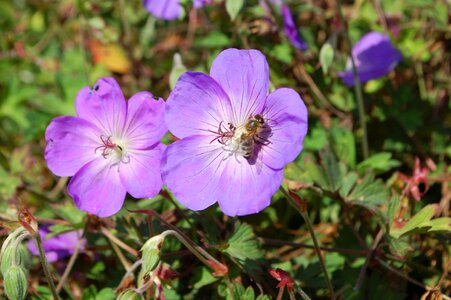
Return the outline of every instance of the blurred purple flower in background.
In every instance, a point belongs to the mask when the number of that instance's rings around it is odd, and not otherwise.
[[[302,50],[306,50],[308,47],[306,43],[302,40],[300,36],[296,25],[292,16],[292,14],[289,8],[286,4],[282,4],[281,7],[281,12],[284,23],[284,31],[287,37],[293,46],[298,49]]]
[[[45,226],[40,228],[39,229],[39,233],[42,240],[42,244],[47,260],[51,263],[69,256],[73,254],[79,239],[82,234],[82,230],[75,231],[59,234],[53,237],[49,238],[47,236],[50,232],[48,228]],[[39,252],[34,242],[31,239],[28,243],[28,248],[34,256],[39,256]],[[83,239],[81,244],[80,251],[84,251],[86,244],[86,240]]]
[[[179,0],[143,0],[143,4],[146,9],[153,15],[158,18],[166,20],[173,20],[177,19],[181,16],[182,12],[182,6]]]
[[[143,0],[143,4],[146,9],[153,15],[158,18],[165,20],[173,20],[177,19],[181,17],[183,8],[180,0]],[[193,7],[197,9],[212,3],[212,0],[193,0]]]
[[[211,66],[210,75],[196,72],[187,72],[181,76],[167,102],[165,118],[170,131],[181,140],[169,145],[163,156],[162,163],[162,176],[166,185],[179,201],[191,210],[202,210],[217,202],[224,213],[230,216],[245,215],[259,212],[270,204],[271,197],[277,190],[282,182],[284,166],[295,159],[302,149],[304,138],[307,132],[307,110],[298,93],[288,88],[280,88],[268,95],[269,79],[269,71],[265,56],[257,50],[245,50],[229,49],[220,53]]]
[[[211,4],[213,0],[193,0],[193,7],[197,9],[203,7],[203,6]]]
[[[402,60],[402,55],[391,43],[390,38],[385,34],[378,32],[370,32],[363,36],[354,46],[352,50],[352,54],[354,58],[358,75],[361,82],[364,83],[370,80],[379,78],[386,75],[395,68],[398,63]],[[346,70],[339,73],[339,75],[347,86],[354,86],[354,80],[351,61],[348,59]]]
[[[165,146],[159,142],[167,130],[164,119],[165,102],[161,99],[155,101],[151,93],[145,92],[136,93],[127,103],[116,81],[112,78],[102,78],[95,85],[93,89],[85,87],[78,93],[75,104],[77,116],[65,116],[54,118],[47,128],[45,137],[47,142],[45,157],[49,169],[58,176],[73,176],[68,186],[68,192],[73,198],[79,209],[101,217],[106,217],[115,214],[122,207],[127,191],[135,198],[152,197],[158,193],[163,185],[159,169],[161,157]]]

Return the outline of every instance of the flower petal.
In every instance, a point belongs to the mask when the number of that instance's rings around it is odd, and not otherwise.
[[[100,130],[96,126],[85,120],[77,117],[67,116],[54,118],[46,130],[45,136],[47,144],[45,151],[45,159],[50,170],[57,176],[72,176],[84,165],[95,158],[95,150],[98,145],[98,138]]]
[[[82,118],[91,122],[101,129],[103,134],[106,136],[115,135],[120,135],[120,134],[125,122],[126,112],[126,102],[121,90],[114,78],[102,78],[95,84],[92,90],[88,87],[83,88],[77,95],[75,103],[77,115]]]
[[[223,212],[229,216],[242,216],[257,213],[270,205],[272,195],[276,192],[283,180],[283,170],[274,170],[261,163],[250,164],[247,159],[239,159],[238,161],[230,157],[227,161],[226,167],[222,174],[220,184],[223,188],[219,196],[218,202]]]
[[[210,145],[210,137],[198,135],[185,138],[170,145],[168,147],[163,155],[161,172],[164,182],[168,188],[183,205],[192,210],[202,210],[214,204],[219,197],[223,190],[223,186],[220,186],[220,178],[225,166],[224,161],[224,150],[215,143]]]
[[[308,47],[306,43],[302,40],[300,36],[296,25],[294,21],[293,17],[289,8],[285,3],[281,7],[281,11],[284,23],[284,31],[291,44],[296,48],[302,50],[306,50]]]
[[[156,144],[153,148],[144,150],[134,150],[129,153],[129,159],[128,163],[121,163],[119,167],[119,172],[121,180],[123,184],[131,195],[136,198],[149,198],[155,196],[161,189],[163,185],[160,172],[160,164],[162,155],[166,147],[164,144]]]
[[[123,132],[123,136],[128,142],[130,147],[134,149],[144,149],[152,146],[159,142],[167,131],[167,128],[164,121],[165,103],[163,99],[155,100],[152,94],[148,92],[139,92],[130,98],[127,103],[127,116],[125,126]]]
[[[259,50],[248,50],[228,49],[221,52],[214,61],[211,67],[210,74],[221,86],[229,97],[231,101],[233,110],[233,117],[232,121],[235,126],[241,125],[252,115],[260,113],[264,105],[269,85],[269,74],[268,65],[265,57]]]
[[[126,195],[126,190],[122,183],[121,183],[117,165],[112,165],[111,160],[101,156],[87,164],[77,172],[71,180],[68,186],[68,193],[73,198],[76,205],[79,209],[101,217],[107,217],[113,215],[121,209]]]
[[[307,123],[308,113],[306,107],[298,93],[292,89],[286,88],[279,88],[267,97],[266,104],[263,115],[268,126],[268,133],[263,132],[262,136],[266,138],[269,142],[261,146],[261,158],[266,165],[275,169],[281,169],[288,163],[294,160],[302,150],[304,137],[306,136],[308,127],[308,121]]]
[[[223,90],[215,80],[209,76],[205,74],[194,72],[187,72],[182,75],[167,100],[165,117],[166,123],[171,133],[180,138],[182,138],[193,135],[212,134],[207,130],[217,131],[221,121],[226,122],[230,122],[231,107],[230,100]]]
[[[402,54],[391,44],[390,39],[387,35],[377,32],[370,32],[364,36],[357,42],[353,48],[352,53],[355,60],[358,75],[361,82],[364,83],[370,80],[379,78],[386,75],[395,68],[398,63],[402,60]],[[346,71],[338,73],[339,75],[347,86],[354,86],[354,78],[350,61],[348,61],[348,67]]]
[[[161,19],[168,20],[172,20],[176,19],[180,17],[182,12],[182,7],[179,0],[144,0],[143,3],[144,7],[153,15]]]

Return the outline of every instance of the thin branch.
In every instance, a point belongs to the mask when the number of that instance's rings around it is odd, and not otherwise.
[[[326,282],[328,287],[331,299],[335,299],[335,295],[332,284],[328,275],[324,260],[322,256],[320,248],[314,231],[313,226],[308,215],[304,210],[300,208],[295,199],[281,186],[279,189],[286,196],[290,203],[300,214],[304,220],[310,233],[312,239],[314,244],[314,248],[318,257],[322,271],[325,277]]]
[[[360,273],[355,286],[353,290],[359,290],[363,282],[369,263],[373,257],[378,246],[384,235],[384,231],[380,230],[377,235],[373,242],[371,249],[368,253],[366,257],[365,262],[360,271]]]
[[[102,226],[101,231],[110,241],[111,241],[132,255],[136,257],[138,257],[139,253],[138,251],[132,248],[119,239],[110,232],[107,228],[103,227]]]
[[[336,3],[341,22],[345,27],[343,31],[344,34],[350,49],[350,53],[349,55],[352,65],[352,69],[354,77],[354,85],[356,96],[356,100],[358,108],[359,119],[362,132],[362,153],[364,159],[368,158],[369,154],[368,139],[367,135],[366,120],[364,108],[363,97],[362,89],[360,79],[359,79],[356,67],[355,60],[352,54],[352,43],[347,30],[346,21],[343,15],[342,9],[340,1],[341,0],[337,0]]]
[[[34,237],[39,253],[41,264],[43,268],[46,279],[52,293],[54,300],[58,300],[59,298],[49,269],[48,262],[46,258],[45,253],[42,246],[42,241],[40,236],[38,232]]]

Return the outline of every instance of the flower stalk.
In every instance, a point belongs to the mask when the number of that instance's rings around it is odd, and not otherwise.
[[[306,224],[314,244],[314,248],[319,260],[321,268],[325,277],[325,280],[327,284],[331,299],[335,299],[335,295],[332,284],[328,275],[324,260],[322,256],[320,248],[310,219],[308,215],[306,205],[297,200],[293,198],[292,194],[288,192],[281,185],[280,191],[285,195],[292,206],[297,210],[304,220]]]
[[[359,120],[362,133],[362,153],[364,159],[368,158],[369,154],[368,140],[367,133],[366,122],[366,118],[364,108],[363,96],[361,84],[357,71],[355,60],[352,54],[352,43],[350,39],[345,21],[343,14],[341,5],[340,0],[337,0],[336,3],[340,18],[341,23],[345,26],[343,32],[347,43],[348,43],[350,54],[349,56],[351,61],[354,80],[354,87],[356,95],[356,100],[358,108]]]
[[[34,237],[35,242],[39,252],[40,261],[43,268],[46,279],[49,286],[51,290],[54,300],[58,300],[59,299],[57,291],[51,275],[47,260],[42,245],[42,241],[40,236],[37,232]]]

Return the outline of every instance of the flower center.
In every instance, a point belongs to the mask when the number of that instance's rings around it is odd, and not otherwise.
[[[111,158],[116,163],[122,162],[123,163],[129,163],[130,159],[123,142],[119,140],[115,141],[114,142],[112,136],[101,135],[100,138],[102,145],[94,149],[96,153],[100,152],[104,159]]]
[[[254,156],[254,153],[258,151],[263,145],[267,145],[271,142],[267,139],[271,136],[271,129],[266,122],[262,115],[257,114],[257,115],[251,117],[243,124],[237,127],[230,123],[226,127],[223,122],[220,123],[217,131],[209,131],[217,135],[210,143],[217,141],[223,145],[223,149],[231,154],[238,155],[248,159]]]

